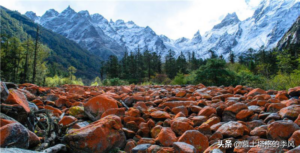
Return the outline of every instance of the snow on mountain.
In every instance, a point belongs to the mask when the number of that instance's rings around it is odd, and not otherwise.
[[[205,58],[209,56],[208,51],[211,50],[215,51],[219,55],[223,55],[228,56],[228,53],[232,50],[237,54],[241,54],[245,52],[250,48],[257,50],[261,48],[269,50],[276,47],[277,43],[289,29],[300,15],[300,0],[263,0],[254,13],[253,16],[243,21],[240,21],[235,13],[229,14],[218,24],[213,27],[211,31],[206,32],[202,38],[198,41],[194,39],[195,37],[191,40],[185,40],[184,44],[180,41],[174,41],[173,45],[180,49],[181,51],[186,52],[194,51],[198,53],[199,57],[203,57]]]
[[[216,25],[202,36],[198,30],[192,39],[182,38],[173,40],[164,35],[158,35],[149,27],[141,27],[137,25],[132,21],[125,22],[124,20],[109,21],[99,14],[94,14],[90,15],[88,11],[81,11],[77,13],[69,7],[60,13],[52,9],[47,11],[42,17],[38,17],[34,12],[26,12],[26,16],[45,27],[66,37],[78,43],[84,48],[104,58],[108,58],[110,54],[121,57],[125,51],[135,52],[139,49],[143,51],[147,50],[164,55],[171,49],[178,55],[182,52],[186,54],[189,52],[196,52],[198,56],[204,58],[209,57],[208,50],[213,50],[219,55],[227,56],[230,51],[234,51],[237,54],[241,54],[251,48],[255,50],[262,48],[269,50],[275,47],[278,42],[294,23],[300,14],[300,0],[263,0],[254,12],[253,16],[241,22],[236,13],[228,14],[220,23]]]
[[[140,27],[136,25],[133,21],[125,22],[122,20],[118,20],[115,22],[109,21],[99,14],[94,14],[90,15],[88,11],[81,11],[77,13],[70,7],[69,7],[60,13],[52,9],[47,11],[44,15],[40,17],[36,16],[34,12],[26,12],[26,16],[40,24],[44,27],[62,35],[76,42],[89,51],[106,59],[111,55],[115,55],[121,57],[127,51],[132,52],[136,52],[138,48],[142,51],[148,50],[153,52],[157,52],[163,54],[169,49],[164,45],[164,41],[149,27]]]

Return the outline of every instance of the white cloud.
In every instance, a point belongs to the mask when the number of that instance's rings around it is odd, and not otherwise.
[[[219,23],[228,13],[236,12],[241,21],[249,17],[253,14],[254,10],[261,1],[262,0],[193,0],[179,0],[175,1],[163,0],[156,0],[140,1],[134,0],[130,1],[120,0],[91,0],[87,1],[79,0],[63,0],[65,1],[51,0],[1,0],[0,5],[9,8],[7,9],[17,10],[22,13],[29,11],[33,11],[40,15],[41,15],[47,10],[53,8],[60,12],[70,5],[75,11],[88,10],[91,14],[98,13],[102,15],[106,18],[115,20],[120,19],[127,21],[131,20],[141,26],[149,26],[158,34],[163,34],[173,39],[176,39],[182,37],[192,38],[194,34],[199,29],[202,35],[206,31],[210,30],[214,25]]]

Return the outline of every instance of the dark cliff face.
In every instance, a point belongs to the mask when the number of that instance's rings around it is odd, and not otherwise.
[[[281,50],[287,48],[292,44],[299,44],[300,42],[300,16],[299,16],[295,23],[292,26],[289,30],[282,38],[278,43],[277,47]]]

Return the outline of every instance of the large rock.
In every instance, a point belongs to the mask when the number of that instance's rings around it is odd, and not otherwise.
[[[173,142],[174,153],[196,153],[196,148],[193,146],[189,144],[182,142],[175,142],[174,144]]]
[[[85,153],[92,152],[105,152],[109,151],[114,148],[118,147],[120,148],[124,146],[126,141],[126,138],[124,133],[122,129],[122,125],[121,120],[118,116],[113,115],[109,115],[99,120],[94,122],[89,125],[79,129],[71,130],[68,133],[64,138],[65,143],[69,146],[72,152],[87,152]]]
[[[206,106],[202,109],[201,110],[198,114],[198,116],[204,116],[208,117],[213,114],[217,113],[216,109],[212,107],[208,106]]]
[[[109,109],[114,108],[118,108],[117,101],[109,96],[107,95],[100,95],[91,99],[86,103],[84,105],[84,110],[85,112],[94,116],[94,118],[99,119],[104,112]]]
[[[7,88],[5,83],[1,81],[0,84],[0,92],[1,96],[0,94],[1,100],[1,102],[3,102],[7,99],[9,92],[9,90]]]
[[[270,139],[277,140],[286,140],[290,138],[290,137],[295,131],[300,129],[298,125],[293,122],[289,121],[275,121],[268,125],[268,129],[267,134],[268,135]]]
[[[209,144],[207,137],[198,131],[196,130],[189,130],[187,131],[183,134],[181,135],[183,136],[179,137],[178,141],[180,142],[184,142],[192,145],[196,148],[197,152],[197,153],[201,153],[202,152],[207,148],[208,148]]]
[[[159,142],[161,145],[166,147],[170,146],[175,142],[177,141],[177,138],[175,134],[172,130],[171,128],[167,127],[163,127],[162,129],[161,127],[159,134],[158,134],[156,139],[155,140]]]
[[[252,90],[246,95],[249,96],[254,96],[263,94],[267,94],[267,92],[259,88],[257,88]]]
[[[297,118],[300,113],[300,106],[298,105],[293,105],[283,108],[279,111],[279,115],[283,118],[288,118],[294,120]]]
[[[288,91],[289,96],[294,97],[299,97],[300,95],[300,86],[292,88],[291,87]]]
[[[295,146],[299,146],[300,144],[300,130],[296,130],[298,131],[295,131],[289,139],[288,141],[293,142],[294,142]]]
[[[161,111],[155,111],[151,113],[150,116],[155,119],[165,119],[170,118],[170,116],[167,112]]]
[[[25,149],[29,147],[29,135],[28,130],[21,124],[16,122],[14,123],[7,124],[1,127],[0,130],[1,137],[0,138],[0,147],[4,148],[9,147],[25,148]]]
[[[152,145],[150,144],[140,144],[136,146],[130,151],[133,153],[147,153],[147,149]]]
[[[232,137],[238,137],[243,136],[244,132],[244,128],[242,124],[238,122],[231,121],[229,122],[224,124],[220,127],[218,129],[216,132],[220,132],[223,136]]]
[[[24,149],[16,148],[0,148],[0,152],[3,153],[43,153],[41,152],[33,151]]]
[[[30,108],[27,100],[24,94],[21,92],[17,90],[13,89],[12,88],[9,92],[9,94],[6,100],[7,103],[12,104],[17,104],[21,106],[22,106],[23,109],[28,113],[30,113]]]
[[[238,103],[234,104],[226,108],[224,111],[228,111],[233,113],[236,114],[242,110],[244,109],[248,109],[247,105],[242,103]]]
[[[174,119],[171,121],[171,127],[174,132],[178,135],[182,135],[185,131],[190,130],[194,129],[193,128],[193,122],[187,118],[183,117],[179,117]]]

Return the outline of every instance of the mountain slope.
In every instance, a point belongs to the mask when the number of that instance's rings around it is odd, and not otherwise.
[[[280,50],[285,48],[289,47],[290,44],[300,44],[300,15],[297,20],[289,30],[282,38],[278,43],[278,46],[277,46]]]
[[[99,74],[98,70],[99,68],[100,58],[95,57],[90,53],[86,50],[82,49],[78,44],[62,36],[42,27],[40,29],[41,33],[40,38],[41,43],[46,44],[53,51],[47,60],[50,66],[60,70],[60,71],[67,72],[67,68],[72,65],[77,68],[76,76],[88,79],[92,79]],[[28,33],[34,39],[36,34],[36,28],[37,24],[36,24],[26,17],[17,12],[8,10],[0,5],[1,17],[1,34],[6,34],[10,36],[14,36],[18,37],[23,41]],[[18,23],[20,24],[13,24]]]

